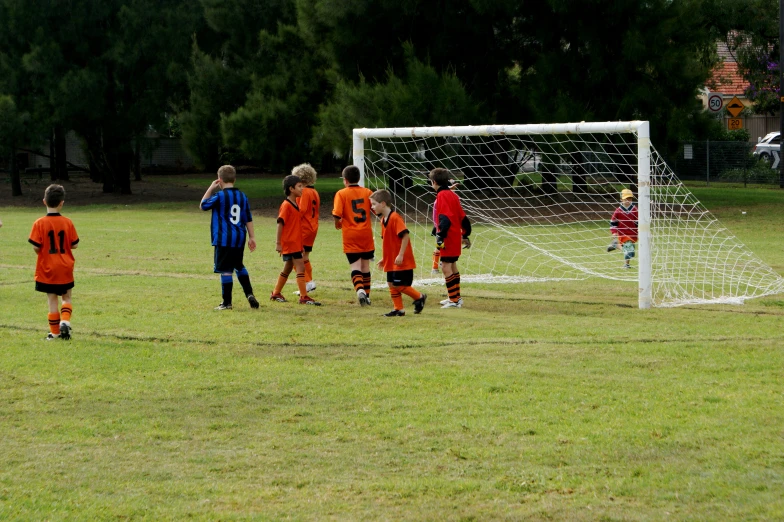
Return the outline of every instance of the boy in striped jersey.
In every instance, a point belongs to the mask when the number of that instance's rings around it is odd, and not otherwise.
[[[414,314],[420,314],[425,305],[427,295],[413,288],[413,270],[416,266],[410,241],[409,232],[402,216],[393,210],[391,193],[386,190],[378,190],[372,194],[370,199],[373,212],[382,218],[381,222],[383,255],[377,265],[379,269],[383,269],[386,274],[394,309],[384,315],[388,317],[398,317],[406,315],[401,293],[413,298]]]
[[[248,272],[243,263],[244,251],[246,240],[251,253],[256,249],[256,243],[251,211],[247,196],[234,186],[236,179],[236,169],[230,165],[224,165],[218,169],[218,179],[214,180],[205,193],[200,203],[200,207],[203,211],[212,210],[211,227],[211,240],[214,247],[214,272],[219,273],[222,287],[222,303],[215,310],[232,310],[233,271],[235,272],[251,308],[259,308],[259,303],[254,296]]]

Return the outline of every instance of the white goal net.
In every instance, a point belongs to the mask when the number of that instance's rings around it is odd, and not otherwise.
[[[472,249],[464,250],[459,262],[462,282],[529,282],[584,279],[592,277],[639,282],[639,307],[663,307],[697,303],[741,303],[746,299],[784,292],[784,279],[759,259],[713,217],[676,177],[649,143],[648,122],[625,122],[379,129],[354,129],[354,163],[363,173],[363,184],[371,189],[388,188],[395,197],[396,208],[406,218],[417,263],[418,284],[443,283],[443,278],[430,272],[434,241],[431,235],[434,194],[426,176],[435,167],[449,168],[458,183],[456,191],[473,226]],[[624,270],[623,254],[608,253],[610,217],[619,204],[619,192],[625,188],[633,190],[639,214],[639,236],[631,270]]]

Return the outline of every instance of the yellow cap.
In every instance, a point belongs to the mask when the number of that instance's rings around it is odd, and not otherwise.
[[[629,189],[623,189],[621,192],[621,199],[625,199],[630,198],[628,199],[633,199],[633,192]]]

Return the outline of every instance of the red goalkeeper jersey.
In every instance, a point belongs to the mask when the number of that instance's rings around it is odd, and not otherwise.
[[[611,232],[618,235],[619,238],[626,237],[636,242],[638,238],[638,212],[636,203],[632,203],[628,208],[621,206],[615,210],[610,220]]]

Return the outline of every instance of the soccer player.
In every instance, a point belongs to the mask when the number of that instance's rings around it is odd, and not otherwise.
[[[436,199],[433,212],[434,227],[433,232],[436,238],[436,247],[440,252],[441,269],[444,274],[448,298],[440,302],[443,308],[462,308],[463,302],[460,291],[460,276],[457,263],[463,248],[470,248],[471,224],[463,209],[458,196],[452,189],[452,174],[445,168],[435,168],[429,174],[432,188],[436,191]]]
[[[48,319],[50,332],[45,339],[50,340],[59,339],[66,340],[71,339],[72,330],[70,321],[73,309],[72,300],[72,290],[75,284],[73,273],[75,261],[72,251],[78,247],[79,237],[71,220],[61,215],[61,211],[64,204],[65,191],[62,185],[52,184],[46,188],[43,201],[48,213],[34,222],[28,241],[32,244],[37,256],[35,275],[35,290],[47,294],[48,302]],[[58,311],[60,295],[62,299],[62,306]]]
[[[623,269],[631,269],[630,261],[635,255],[635,245],[638,238],[638,212],[637,205],[632,202],[633,198],[633,191],[624,188],[621,192],[621,204],[614,212],[610,221],[610,229],[613,239],[607,250],[609,252],[616,250],[620,244],[624,257]]]
[[[276,243],[276,251],[283,256],[284,266],[283,270],[279,275],[276,285],[270,297],[270,301],[287,302],[281,293],[293,268],[296,269],[296,278],[299,291],[299,304],[320,306],[321,304],[308,296],[305,279],[305,268],[303,258],[303,240],[300,210],[296,203],[296,199],[302,196],[304,187],[299,177],[292,175],[284,177],[283,186],[286,197],[280,207],[277,220]]]
[[[320,196],[314,187],[317,176],[315,169],[309,163],[304,163],[293,168],[291,174],[299,177],[304,186],[301,196],[297,198],[296,203],[300,210],[302,221],[303,247],[303,259],[305,270],[306,291],[311,292],[317,288],[312,276],[312,266],[310,262],[310,255],[318,232],[320,205]]]
[[[343,169],[342,173],[344,188],[337,192],[335,196],[332,214],[334,219],[335,228],[342,230],[343,250],[350,266],[352,281],[360,306],[371,305],[370,295],[371,281],[370,262],[374,256],[374,245],[371,220],[370,198],[372,191],[359,185],[361,174],[358,167],[351,165]]]
[[[245,244],[247,239],[248,248],[252,253],[256,248],[256,244],[251,210],[247,196],[234,186],[236,179],[236,169],[230,165],[222,165],[218,171],[218,178],[211,183],[200,202],[200,207],[203,211],[212,210],[211,227],[211,240],[214,247],[214,272],[220,274],[222,293],[222,302],[214,310],[232,310],[233,272],[235,272],[251,308],[255,309],[259,308],[259,302],[254,296],[248,272],[243,262]]]
[[[377,265],[379,269],[383,269],[386,274],[394,309],[384,315],[388,317],[404,316],[405,312],[401,293],[413,298],[414,314],[420,314],[425,305],[427,295],[418,291],[412,287],[413,279],[413,270],[416,266],[410,241],[409,232],[402,216],[393,210],[391,193],[386,190],[378,190],[371,195],[371,206],[374,213],[381,217],[382,241],[383,254]]]

